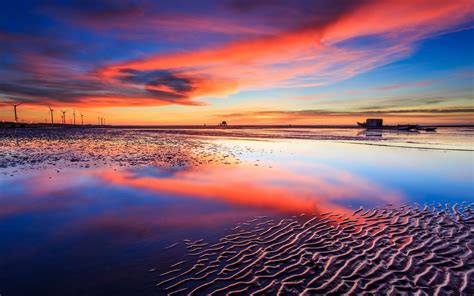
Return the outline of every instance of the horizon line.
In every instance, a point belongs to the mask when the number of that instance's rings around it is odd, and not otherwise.
[[[82,127],[127,128],[141,127],[142,128],[146,127],[155,128],[233,128],[301,128],[362,128],[355,124],[229,124],[225,125],[215,124],[106,124],[102,125],[94,124],[70,124],[54,123],[53,127]],[[474,123],[445,123],[419,124],[413,123],[413,125],[418,125],[422,127],[474,127]],[[36,122],[38,123],[17,122],[16,125],[39,126],[51,127],[51,123],[44,123]],[[12,121],[4,121],[0,122],[0,126],[11,125],[16,123]],[[389,126],[397,126],[397,124],[386,125]],[[405,125],[404,123],[399,125]]]

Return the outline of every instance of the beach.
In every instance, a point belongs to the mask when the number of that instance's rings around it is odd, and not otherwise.
[[[337,1],[317,0],[273,1],[238,0],[162,1],[51,1],[2,1],[0,25],[0,296],[45,295],[49,296],[274,295],[418,295],[474,295],[474,6],[472,0],[438,1],[419,0]]]
[[[238,225],[234,228],[235,232],[220,239],[218,243],[210,245],[202,241],[184,241],[191,263],[182,260],[170,266],[170,270],[160,275],[164,280],[158,283],[170,295],[186,294],[191,295],[372,295],[382,294],[387,295],[397,294],[438,295],[454,294],[471,295],[474,288],[472,277],[474,272],[473,247],[474,203],[468,206],[456,204],[452,207],[439,205],[387,207],[368,210],[358,209],[351,215],[334,214],[330,212],[306,217],[302,215],[278,221],[262,216]]]
[[[261,129],[208,129],[110,128],[82,128],[3,129],[0,133],[1,178],[0,217],[0,253],[0,294],[21,295],[35,292],[51,295],[123,295],[127,294],[156,295],[352,295],[373,294],[444,295],[473,294],[474,259],[473,172],[472,128],[441,128],[435,133],[422,132],[416,133],[386,132],[375,135],[356,129],[275,128]]]

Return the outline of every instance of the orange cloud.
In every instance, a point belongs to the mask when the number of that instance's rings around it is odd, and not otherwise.
[[[116,83],[122,69],[133,69],[139,71],[153,71],[165,69],[179,72],[182,76],[202,78],[201,83],[191,92],[187,94],[191,97],[208,96],[220,96],[244,89],[256,89],[272,87],[301,87],[325,84],[350,77],[410,54],[414,48],[414,42],[428,36],[440,33],[468,20],[473,11],[473,6],[467,1],[413,1],[367,1],[331,22],[286,31],[268,36],[235,41],[210,49],[155,55],[109,66],[99,70],[98,74],[110,83]],[[364,48],[341,43],[350,41],[363,36],[374,36],[381,40],[372,46]],[[216,80],[219,87],[210,87]]]
[[[365,4],[358,7],[337,21],[325,30],[324,39],[330,42],[334,42],[359,36],[381,34],[387,34],[389,37],[396,38],[401,35],[405,38],[416,39],[428,36],[434,33],[439,33],[454,26],[462,23],[469,19],[472,15],[474,7],[471,1],[464,0],[454,1],[435,0],[429,1],[422,0],[400,1],[389,1],[366,1]]]
[[[177,11],[175,5],[155,5],[151,3],[118,3],[108,1],[94,6],[70,3],[63,5],[44,5],[40,11],[72,28],[59,33],[43,30],[49,34],[35,36],[21,35],[16,32],[0,33],[1,52],[10,54],[0,72],[0,93],[4,101],[20,101],[30,104],[80,108],[179,105],[194,106],[207,104],[201,98],[222,97],[241,91],[279,88],[320,86],[349,78],[410,55],[419,41],[440,34],[461,29],[472,17],[474,9],[470,1],[415,0],[405,1],[380,0],[376,1],[293,1],[225,1],[221,4],[182,2],[183,8]],[[197,122],[212,119],[211,109],[199,110],[203,115]],[[257,122],[273,123],[262,116],[274,116],[258,114]],[[83,30],[87,38],[76,38],[77,30]],[[156,123],[155,117],[148,116],[147,123]],[[188,119],[180,119],[179,123],[197,123]],[[105,37],[97,41],[97,35]],[[253,105],[251,109],[263,109]]]

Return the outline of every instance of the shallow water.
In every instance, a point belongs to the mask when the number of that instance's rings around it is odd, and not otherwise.
[[[52,295],[161,294],[160,290],[154,287],[159,273],[164,272],[185,253],[184,239],[213,241],[230,232],[235,225],[261,215],[278,218],[304,213],[351,213],[360,206],[370,208],[392,204],[457,203],[474,201],[473,129],[441,129],[438,133],[365,135],[357,135],[361,130],[314,130],[224,131],[218,136],[196,131],[190,135],[182,135],[180,131],[172,131],[165,134],[179,133],[179,137],[194,137],[220,148],[212,154],[221,161],[196,162],[200,165],[163,165],[117,166],[109,162],[89,168],[64,165],[60,168],[47,167],[0,177],[0,294],[11,295],[39,294]],[[145,134],[159,137],[164,133],[147,130]]]

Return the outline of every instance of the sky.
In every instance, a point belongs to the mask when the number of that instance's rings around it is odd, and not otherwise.
[[[61,110],[67,111],[67,121],[72,120],[72,113],[83,114],[85,123],[97,123],[97,117],[105,117],[108,124],[205,124],[212,125],[224,120],[231,124],[351,124],[369,117],[379,117],[390,123],[474,123],[474,5],[472,1],[420,0],[401,1],[391,0],[265,0],[135,1],[19,1],[2,2],[0,12],[0,120],[13,121],[13,103],[23,103],[18,108],[19,121],[45,122],[50,119],[48,106],[53,107],[55,118],[59,119]]]

